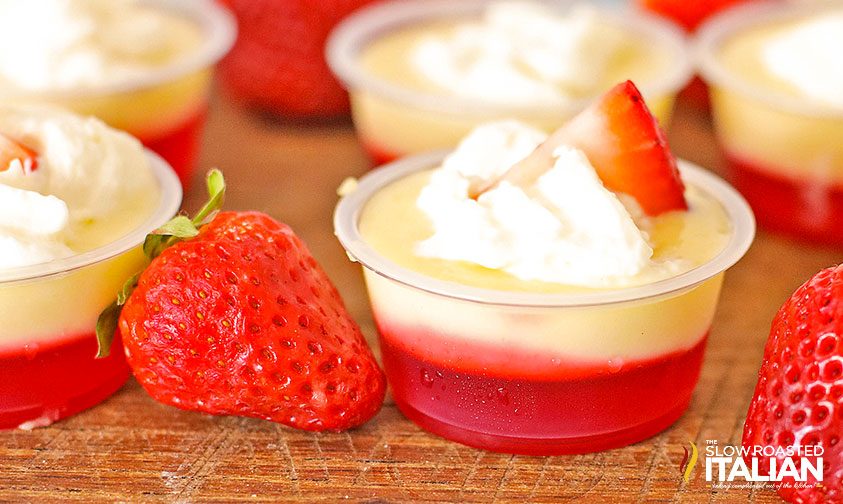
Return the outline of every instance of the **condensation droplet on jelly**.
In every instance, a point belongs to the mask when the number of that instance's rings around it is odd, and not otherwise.
[[[434,383],[434,379],[425,368],[420,368],[420,377],[422,385],[428,388],[432,387]]]
[[[506,389],[502,387],[501,387],[497,389],[496,393],[497,399],[500,403],[504,405],[508,405],[509,403],[509,398],[508,393]]]
[[[615,373],[619,372],[622,368],[624,364],[624,360],[620,357],[616,357],[611,359],[606,363],[610,372]]]
[[[38,353],[39,349],[39,343],[28,343],[24,345],[24,353],[27,359],[34,360]]]

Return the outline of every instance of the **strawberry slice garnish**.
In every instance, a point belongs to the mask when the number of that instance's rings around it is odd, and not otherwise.
[[[675,159],[668,147],[666,137],[646,105],[639,91],[630,80],[616,86],[554,133],[529,156],[511,168],[499,178],[480,190],[477,195],[505,180],[516,185],[522,185],[536,179],[552,165],[552,153],[558,146],[566,145],[583,150],[605,186],[612,191],[628,194],[636,200],[646,214],[653,216],[672,210],[687,210],[687,203],[684,197],[684,188]]]
[[[608,189],[632,195],[648,215],[655,215],[672,210],[687,210],[687,204],[684,197],[684,186],[680,177],[675,158],[669,149],[665,135],[646,105],[639,91],[630,80],[616,86],[590,107],[578,115],[565,126],[572,145],[584,151]]]
[[[26,174],[37,169],[37,153],[31,149],[1,133],[0,134],[0,172],[10,169],[15,161],[20,162]]]

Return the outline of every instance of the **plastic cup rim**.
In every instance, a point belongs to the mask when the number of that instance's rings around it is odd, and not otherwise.
[[[143,75],[130,80],[94,86],[87,86],[75,88],[39,89],[12,88],[4,91],[10,93],[9,98],[16,97],[58,99],[74,99],[113,95],[139,91],[174,81],[182,77],[214,65],[230,50],[235,41],[237,33],[237,25],[233,16],[228,10],[212,0],[142,0],[141,5],[157,6],[188,18],[197,24],[205,36],[199,48],[181,60],[150,71]]]
[[[159,185],[159,205],[151,215],[141,224],[123,236],[110,243],[89,251],[43,263],[5,269],[0,269],[0,286],[17,282],[45,279],[52,276],[63,274],[112,259],[140,245],[148,234],[165,223],[177,213],[182,201],[182,189],[180,181],[171,166],[160,156],[149,149],[145,149],[145,155],[149,162],[149,166]]]
[[[830,104],[822,104],[809,99],[783,93],[755,84],[726,68],[718,57],[719,51],[725,41],[739,32],[746,32],[782,21],[794,20],[836,8],[843,9],[843,2],[836,0],[820,0],[812,3],[794,3],[782,5],[776,2],[752,2],[727,9],[704,23],[697,32],[693,40],[691,48],[694,59],[701,75],[709,85],[722,88],[740,95],[748,99],[762,103],[770,108],[804,116],[826,118],[843,118],[843,109]]]
[[[697,187],[713,197],[722,205],[732,222],[733,232],[727,244],[715,257],[703,264],[676,276],[645,285],[577,294],[559,293],[538,293],[497,290],[463,285],[427,276],[399,265],[383,256],[367,244],[361,235],[357,225],[361,211],[372,195],[385,186],[412,173],[437,166],[449,151],[436,151],[401,159],[371,171],[362,177],[353,191],[341,198],[335,209],[333,222],[335,234],[351,260],[358,262],[365,268],[381,276],[409,287],[437,295],[475,303],[527,307],[574,307],[601,306],[639,301],[677,293],[693,287],[723,272],[737,262],[749,249],[755,234],[755,219],[749,205],[733,187],[716,175],[688,161],[679,160],[680,171],[686,183]]]
[[[412,90],[379,77],[368,74],[359,63],[359,54],[368,42],[401,26],[451,16],[471,16],[481,12],[482,8],[495,0],[395,0],[388,2],[375,4],[359,10],[345,19],[331,32],[326,45],[326,60],[333,73],[351,93],[362,89],[396,102],[422,109],[445,113],[480,116],[524,114],[540,117],[574,113],[582,109],[599,94],[599,90],[591,96],[556,105],[538,104],[509,106]],[[601,18],[646,34],[660,47],[668,49],[673,56],[669,71],[664,73],[657,81],[636,83],[645,96],[654,97],[674,93],[690,81],[693,74],[693,64],[687,56],[690,52],[683,32],[671,23],[658,17],[639,10],[597,8]],[[577,4],[578,0],[552,0],[548,3],[559,9],[565,9]]]

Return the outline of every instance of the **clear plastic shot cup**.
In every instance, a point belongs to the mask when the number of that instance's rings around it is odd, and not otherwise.
[[[141,140],[143,144],[163,157],[175,170],[184,186],[188,184],[195,170],[207,115],[214,66],[230,49],[236,37],[236,22],[228,11],[212,0],[143,0],[142,4],[162,9],[190,20],[202,31],[202,42],[199,48],[173,64],[149,69],[148,73],[126,82],[51,91],[30,91],[0,86],[0,100],[29,101],[53,104],[83,115],[95,116],[117,129],[124,130]]]
[[[731,224],[731,234],[723,250],[707,262],[678,276],[641,286],[576,294],[520,292],[486,289],[439,280],[399,266],[370,247],[358,229],[362,212],[373,194],[412,173],[438,167],[445,155],[434,153],[406,158],[370,172],[339,202],[334,215],[335,233],[351,259],[361,264],[378,330],[383,362],[397,407],[411,420],[432,433],[473,447],[502,452],[541,455],[590,452],[628,445],[654,435],[674,423],[687,408],[698,377],[725,270],[742,258],[754,238],[754,220],[748,205],[734,189],[713,174],[684,161],[680,163],[683,179],[721,204]],[[583,349],[611,358],[580,359]]]
[[[807,2],[785,5],[778,2],[752,3],[732,9],[714,18],[702,27],[695,42],[695,51],[701,73],[710,87],[713,114],[718,140],[729,165],[731,179],[751,205],[762,227],[813,241],[841,246],[843,242],[843,153],[843,108],[823,105],[782,89],[780,83],[771,82],[765,72],[757,42],[748,42],[753,37],[764,37],[767,30],[777,30],[810,17],[832,12],[843,13],[843,1],[829,2]],[[746,57],[738,56],[742,43],[756,46],[755,52]]]
[[[594,89],[593,95],[574,100],[560,106],[541,104],[526,106],[507,106],[431,92],[422,92],[394,79],[375,74],[362,63],[362,56],[372,43],[408,27],[421,26],[432,23],[477,19],[491,0],[407,0],[376,4],[356,12],[340,24],[328,38],[326,54],[328,63],[333,72],[349,91],[353,119],[361,141],[375,162],[379,164],[409,154],[452,147],[478,124],[498,119],[517,119],[549,132],[554,130],[616,83],[607,84],[606,89]],[[646,40],[648,49],[665,54],[666,68],[650,79],[636,79],[634,75],[624,75],[617,80],[634,79],[644,95],[651,109],[664,126],[668,123],[676,94],[691,78],[692,68],[684,36],[679,29],[666,21],[639,11],[621,11],[599,10],[601,22],[617,26],[637,39]],[[552,3],[562,14],[578,3],[571,0],[562,0]]]
[[[0,270],[0,429],[45,426],[97,404],[113,394],[128,378],[129,372],[118,334],[108,357],[96,360],[97,346],[95,328],[98,315],[112,302],[125,280],[141,269],[145,261],[141,245],[148,233],[164,224],[176,213],[181,203],[182,191],[177,175],[161,157],[147,150],[147,157],[159,186],[157,209],[144,223],[112,243],[90,251],[46,263]]]

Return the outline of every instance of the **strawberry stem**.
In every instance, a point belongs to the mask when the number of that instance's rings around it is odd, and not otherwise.
[[[198,235],[200,227],[210,222],[223,205],[225,193],[225,182],[221,171],[212,168],[207,177],[208,200],[192,219],[182,215],[178,215],[145,237],[143,245],[143,250],[147,260],[147,266],[167,248],[181,241],[188,240]],[[97,358],[103,358],[109,355],[122,307],[131,295],[146,266],[141,270],[128,279],[117,294],[117,299],[104,310],[98,318],[96,326],[96,333],[98,344]]]

